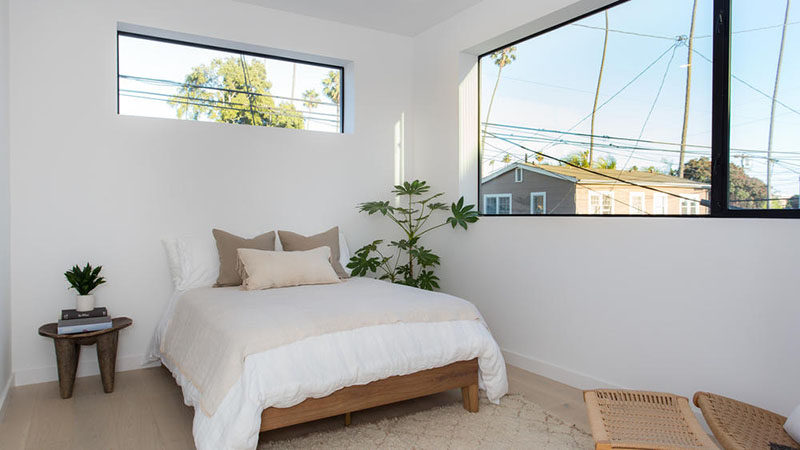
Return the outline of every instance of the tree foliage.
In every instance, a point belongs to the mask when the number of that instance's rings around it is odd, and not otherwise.
[[[340,80],[339,71],[332,70],[328,72],[327,77],[323,79],[322,83],[323,85],[323,93],[334,103],[338,105],[340,102]]]
[[[303,92],[304,103],[303,104],[306,108],[311,109],[315,109],[318,105],[319,99],[319,95],[316,90],[310,89]]]
[[[732,163],[729,166],[729,200],[734,207],[749,208],[766,208],[766,199],[770,197],[767,192],[767,187],[765,183],[759,179],[747,175],[742,167],[736,165]],[[705,183],[711,183],[711,161],[706,156],[686,162],[684,169],[684,178]]]
[[[516,46],[511,46],[500,50],[493,52],[490,57],[494,63],[502,69],[504,67],[512,62],[516,60]]]
[[[403,231],[404,237],[396,241],[376,240],[357,250],[347,266],[352,270],[352,276],[365,276],[371,273],[380,273],[380,279],[416,287],[427,290],[439,289],[439,278],[434,274],[435,267],[440,265],[440,257],[420,243],[421,236],[431,231],[449,224],[453,228],[460,227],[466,230],[468,225],[478,221],[478,215],[474,205],[464,205],[463,197],[450,205],[437,201],[444,193],[428,194],[430,188],[425,181],[416,180],[395,186],[391,193],[407,198],[403,206],[394,206],[388,201],[372,201],[359,204],[357,209],[370,215],[379,214],[391,220]],[[428,221],[438,211],[449,211],[450,215],[446,220],[435,225],[427,225]]]
[[[169,102],[176,109],[177,117],[195,119],[206,118],[219,122],[302,129],[304,125],[303,115],[290,102],[282,102],[276,106],[270,91],[272,84],[268,79],[265,65],[260,61],[253,59],[248,62],[241,57],[214,58],[209,64],[202,64],[193,68],[190,73],[186,75],[184,84]]]
[[[788,199],[785,206],[785,209],[800,209],[800,195],[794,195]]]

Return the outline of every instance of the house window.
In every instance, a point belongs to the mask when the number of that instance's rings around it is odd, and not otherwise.
[[[488,194],[484,195],[484,214],[489,215],[508,215],[512,213],[512,194]]]
[[[541,215],[546,214],[546,192],[531,192],[531,198],[530,213],[534,215]]]
[[[523,170],[520,168],[516,168],[515,171],[515,182],[520,183],[523,181]]]
[[[497,174],[533,160],[535,164],[526,167],[525,186],[542,175],[554,178],[540,188],[547,191],[559,214],[669,214],[668,202],[673,202],[673,214],[731,217],[800,217],[800,147],[795,145],[800,122],[796,92],[800,91],[798,74],[800,35],[791,31],[800,18],[800,9],[789,9],[789,1],[757,2],[742,0],[621,0],[482,54],[478,59],[478,72],[479,190],[495,188]],[[598,196],[587,212],[576,198],[582,190],[565,186],[549,189],[556,179],[615,193],[610,207]],[[640,197],[618,192],[641,191],[653,196],[653,208]]]
[[[699,195],[693,194],[683,194],[680,199],[680,215],[697,215],[699,210],[700,200]]]
[[[639,215],[646,214],[645,207],[645,196],[643,192],[630,192],[629,210],[629,214],[634,215]]]
[[[135,34],[119,31],[118,39],[118,114],[299,129],[333,132],[343,132],[343,83],[344,71],[342,67],[306,61],[296,60],[228,48],[223,48]]]
[[[589,194],[589,214],[598,215],[610,215],[614,214],[614,192],[601,192],[591,191]]]
[[[669,214],[668,203],[668,197],[664,194],[658,193],[653,194],[653,214],[658,215],[664,215]]]

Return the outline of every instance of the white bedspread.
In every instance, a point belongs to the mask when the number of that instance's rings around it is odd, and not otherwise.
[[[441,293],[435,293],[367,278],[353,278],[337,284],[313,285],[250,291],[238,287],[218,288],[199,288],[188,291],[177,305],[161,346],[162,356],[170,361],[200,392],[202,411],[211,416],[231,387],[240,376],[247,356],[308,338],[334,332],[392,323],[440,322],[458,320],[480,320],[480,315],[474,305],[462,299]]]
[[[211,416],[204,414],[200,408],[202,396],[195,386],[166,358],[161,358],[183,389],[185,402],[196,409],[193,431],[198,449],[254,449],[257,443],[261,411],[268,407],[291,407],[310,397],[323,397],[346,386],[363,384],[395,375],[403,375],[478,357],[480,369],[480,384],[491,401],[497,402],[508,390],[504,362],[499,349],[482,320],[455,320],[442,322],[390,323],[333,332],[309,337],[247,356],[241,374]],[[163,339],[164,327],[160,326],[155,343]],[[171,318],[165,317],[161,324],[168,324]],[[398,286],[381,284],[390,289]],[[171,304],[167,315],[173,314]]]

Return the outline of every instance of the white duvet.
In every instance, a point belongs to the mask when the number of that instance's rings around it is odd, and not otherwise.
[[[491,401],[496,402],[507,392],[505,365],[499,348],[482,320],[459,320],[439,322],[390,323],[328,333],[303,339],[248,356],[245,360],[242,373],[211,416],[204,414],[200,407],[201,393],[165,358],[161,357],[157,350],[175,311],[175,304],[181,301],[182,293],[175,293],[157,330],[151,353],[168,367],[183,390],[185,403],[195,408],[193,431],[196,446],[200,449],[254,449],[257,445],[261,411],[268,407],[291,407],[310,397],[323,397],[346,386],[364,384],[391,376],[407,374],[477,357],[480,369],[480,385]],[[393,285],[385,283],[386,289],[394,289]],[[351,280],[354,286],[363,281]]]

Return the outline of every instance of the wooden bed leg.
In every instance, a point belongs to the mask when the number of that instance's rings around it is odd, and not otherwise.
[[[464,409],[470,412],[479,412],[479,407],[478,384],[473,384],[468,386],[461,388]]]
[[[345,426],[349,426],[351,423],[351,414],[350,412],[346,412],[344,417],[345,419]]]

